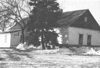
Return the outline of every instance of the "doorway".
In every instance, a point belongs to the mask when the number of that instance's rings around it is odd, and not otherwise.
[[[87,45],[91,45],[91,35],[88,35],[87,38]]]
[[[83,45],[83,34],[79,34],[79,45]]]

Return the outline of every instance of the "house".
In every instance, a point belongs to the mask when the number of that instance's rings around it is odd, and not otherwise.
[[[4,29],[4,31],[1,30],[0,33],[0,43],[1,41],[0,48],[2,47],[3,48],[7,47],[6,48],[12,47],[13,44],[13,48],[15,45],[18,45],[20,41],[19,38],[20,40],[20,35],[19,34],[21,33],[18,33],[22,30],[18,29],[12,29],[16,26],[15,25],[14,23],[13,25],[9,27]]]
[[[1,30],[0,33],[0,40],[2,43],[0,46],[0,47],[13,48],[15,48],[18,44],[19,46],[19,44],[21,41],[21,34],[22,36],[21,31],[21,26],[20,28],[19,24],[14,23],[9,27],[4,29],[4,31]],[[25,37],[29,34],[28,33],[25,29],[24,31],[24,35]],[[28,18],[25,18],[26,19],[24,20],[27,24]],[[22,24],[21,23],[21,25],[22,25]]]
[[[7,47],[5,48],[13,47],[19,44],[20,40],[20,38],[19,31],[22,31],[20,30],[16,30],[12,31],[0,32],[0,43],[1,41],[0,47]],[[13,45],[13,46],[12,47],[12,45]]]
[[[94,18],[90,11],[87,9],[83,9],[85,10],[79,10],[67,12],[63,13],[62,17],[61,18],[58,22],[59,23],[59,27],[54,29],[59,33],[59,36],[61,36],[57,39],[61,38],[60,39],[59,43],[61,44],[76,45],[81,45],[79,46],[84,45],[93,46],[91,45],[95,46],[99,46],[100,44],[100,27],[96,20]]]
[[[91,45],[95,46],[99,46],[100,44],[100,27],[97,22],[94,18],[91,13],[88,9],[83,9],[85,10],[79,10],[67,12],[63,13],[60,20],[58,22],[59,26],[55,28],[54,28],[56,32],[60,34],[59,35],[58,40],[60,44],[75,45],[84,45],[93,46]],[[17,46],[20,42],[21,33],[21,29],[19,25],[17,24],[15,24],[12,28],[8,28],[10,29],[4,32],[0,32],[0,40],[2,43],[0,46],[1,47],[16,47],[16,44]],[[25,30],[25,35],[26,37],[27,33]]]

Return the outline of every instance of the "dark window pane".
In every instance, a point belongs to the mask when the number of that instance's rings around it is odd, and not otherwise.
[[[85,16],[84,21],[87,22],[87,17],[86,18]]]

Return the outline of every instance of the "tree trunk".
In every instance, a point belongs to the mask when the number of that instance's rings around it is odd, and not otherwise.
[[[41,36],[41,37],[42,49],[45,49],[44,40],[44,29],[42,29],[41,33],[42,31]]]
[[[45,39],[45,46],[48,50],[47,46],[48,48],[47,44],[47,41]]]
[[[21,33],[22,34],[21,37],[21,43],[24,43],[24,30],[22,30]]]
[[[55,49],[55,45],[53,43],[52,48]]]

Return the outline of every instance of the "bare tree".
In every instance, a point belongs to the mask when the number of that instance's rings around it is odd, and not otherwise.
[[[24,18],[28,17],[29,19],[29,15],[31,8],[32,7],[28,6],[28,0],[0,0],[0,4],[1,8],[0,13],[0,22],[3,22],[0,24],[3,24],[2,28],[3,27],[4,28],[5,27],[5,23],[10,23],[11,25],[11,22],[15,23],[19,25],[21,29],[21,34],[22,34],[21,38],[21,42],[24,43],[24,32],[28,24],[27,22],[26,24],[26,20]]]

